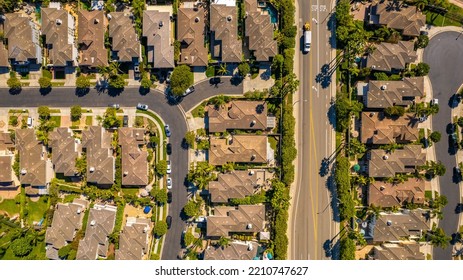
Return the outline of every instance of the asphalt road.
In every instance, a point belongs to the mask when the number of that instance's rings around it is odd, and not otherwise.
[[[111,96],[106,93],[100,93],[93,89],[85,95],[78,95],[73,88],[55,88],[48,94],[42,95],[37,88],[24,88],[20,93],[15,95],[9,94],[7,89],[0,89],[0,107],[10,107],[14,108],[29,107],[36,107],[44,105],[52,107],[69,107],[75,105],[79,105],[83,107],[105,107],[109,104],[119,103],[121,107],[134,107],[139,103],[147,104],[150,110],[154,111],[170,126],[172,133],[169,141],[172,145],[172,153],[170,157],[172,167],[173,195],[173,200],[169,207],[169,213],[172,217],[172,225],[166,236],[162,258],[168,260],[176,259],[181,249],[181,237],[186,225],[181,216],[182,210],[188,199],[188,194],[185,185],[185,180],[188,170],[188,151],[182,147],[182,142],[187,129],[186,121],[182,111],[188,111],[204,99],[226,92],[230,94],[242,94],[242,84],[231,86],[229,78],[221,78],[225,82],[217,87],[209,85],[209,81],[205,81],[195,85],[196,91],[185,98],[178,105],[168,101],[163,93],[157,90],[153,90],[147,94],[140,94],[138,88],[127,88],[119,94]]]
[[[453,173],[453,169],[456,165],[456,159],[454,154],[449,152],[449,146],[448,135],[446,131],[447,124],[453,120],[452,109],[449,105],[449,101],[451,97],[458,89],[463,82],[463,75],[461,69],[461,62],[463,62],[463,38],[460,33],[454,32],[446,32],[437,35],[431,40],[424,53],[424,61],[430,65],[430,70],[429,77],[432,83],[433,97],[439,99],[439,113],[433,116],[432,122],[433,130],[441,132],[442,136],[442,140],[435,145],[437,159],[441,161],[446,167],[446,174],[439,178],[441,194],[446,196],[448,200],[448,204],[443,210],[444,217],[439,223],[439,227],[443,228],[447,236],[457,232],[459,216],[455,213],[455,209],[460,200],[461,196],[458,185],[452,179]],[[452,251],[452,246],[448,246],[446,249],[434,248],[434,259],[443,260],[447,260],[451,259]]]
[[[299,32],[297,46],[299,66],[300,96],[294,97],[300,109],[298,125],[298,162],[299,170],[292,203],[292,219],[289,228],[291,235],[290,243],[291,249],[290,259],[302,260],[309,259],[314,260],[337,259],[336,235],[338,231],[339,224],[332,208],[332,187],[328,183],[328,176],[320,176],[321,163],[323,158],[329,158],[335,150],[333,125],[329,118],[331,94],[331,88],[334,84],[335,78],[331,54],[332,42],[335,40],[331,33],[333,4],[328,0],[299,0],[299,13],[296,17]],[[307,20],[311,24],[312,36],[312,44],[310,53],[301,55],[302,27]]]

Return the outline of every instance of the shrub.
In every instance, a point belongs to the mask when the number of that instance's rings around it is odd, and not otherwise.
[[[167,227],[167,223],[164,221],[157,221],[153,229],[153,234],[159,237],[167,233],[168,228]]]
[[[71,120],[73,121],[77,121],[81,118],[82,114],[82,110],[81,106],[76,105],[71,107]]]
[[[50,118],[51,112],[49,108],[50,107],[44,106],[40,106],[39,108],[38,106],[38,110],[39,118],[42,120],[48,120]]]
[[[40,79],[39,77],[38,83],[39,81],[40,88],[44,89],[49,88],[53,87],[52,86],[51,79],[47,77],[41,77]]]
[[[175,68],[172,73],[171,80],[171,88],[174,95],[181,96],[186,90],[186,89],[192,85],[194,81],[194,77],[189,66],[185,65],[180,65]]]
[[[15,239],[11,244],[10,247],[12,250],[15,256],[20,257],[22,257],[28,255],[32,250],[32,248],[30,240],[26,237],[22,237],[22,238]]]
[[[244,63],[239,64],[238,69],[240,75],[244,77],[245,76],[249,74],[251,70],[249,64],[246,62],[242,62]]]
[[[193,149],[194,148],[194,144],[195,142],[196,136],[194,131],[188,131],[185,135],[185,140],[189,147]]]
[[[90,88],[90,79],[89,77],[84,75],[80,75],[76,80],[76,88],[79,89],[86,89]]]

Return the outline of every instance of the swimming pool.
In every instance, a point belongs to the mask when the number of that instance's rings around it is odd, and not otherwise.
[[[271,19],[271,23],[278,23],[278,13],[276,9],[269,3],[268,2],[265,8],[262,8],[269,13]]]

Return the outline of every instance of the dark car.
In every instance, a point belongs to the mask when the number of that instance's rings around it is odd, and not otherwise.
[[[166,221],[168,229],[170,229],[172,224],[172,217],[171,216],[167,216],[166,219]]]
[[[128,117],[129,116],[125,115],[123,117],[123,127],[128,127]]]
[[[166,151],[168,155],[171,155],[172,151],[172,147],[171,143],[168,143],[166,146]]]
[[[168,191],[170,192],[167,192],[167,203],[171,203],[172,201],[172,192]]]

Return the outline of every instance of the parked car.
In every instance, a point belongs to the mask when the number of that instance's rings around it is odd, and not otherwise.
[[[170,127],[167,123],[164,127],[167,138],[168,137],[172,136],[171,135]]]
[[[27,120],[27,127],[31,128],[33,123],[33,119],[30,117],[28,117]]]
[[[109,105],[108,106],[108,107],[115,108],[115,109],[119,109],[120,107],[120,105],[118,104],[111,104]]]
[[[139,102],[136,108],[140,110],[146,110],[144,111],[148,110],[148,105],[140,103]]]
[[[431,100],[430,104],[431,106],[438,105],[438,99],[435,98]]]
[[[171,166],[170,161],[167,161],[167,174],[171,174]]]
[[[167,189],[172,189],[172,180],[169,176],[167,179],[167,184],[166,182],[167,186]]]
[[[167,72],[166,77],[166,83],[170,83],[171,79],[172,71],[168,71],[170,72]]]
[[[125,115],[123,117],[123,127],[128,127],[128,117],[129,116]]]
[[[183,95],[183,96],[187,96],[189,94],[193,93],[195,91],[195,87],[194,86],[190,86],[190,87],[186,89]]]
[[[172,218],[170,215],[166,217],[167,228],[170,229],[172,224]]]
[[[172,201],[172,192],[168,191],[170,192],[167,192],[167,203],[171,203]]]
[[[171,155],[172,151],[172,147],[171,143],[168,143],[166,146],[166,151],[168,155]]]

